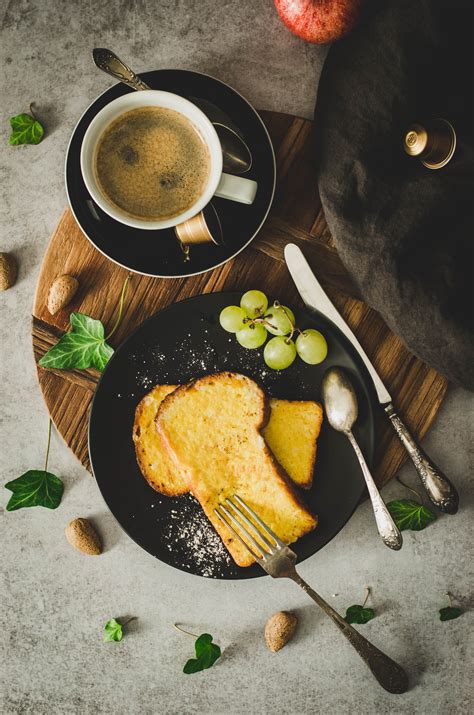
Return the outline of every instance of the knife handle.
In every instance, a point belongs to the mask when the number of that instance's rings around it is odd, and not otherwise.
[[[443,512],[450,514],[454,514],[458,511],[459,496],[452,483],[430,459],[417,443],[391,403],[383,407],[384,408],[396,433],[409,455],[432,503]]]

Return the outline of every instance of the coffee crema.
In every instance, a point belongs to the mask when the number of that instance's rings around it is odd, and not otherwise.
[[[149,221],[158,221],[172,218],[181,214],[193,206],[203,193],[209,178],[211,161],[209,150],[200,133],[188,119],[176,110],[159,107],[147,106],[131,110],[116,118],[105,130],[99,140],[95,156],[94,168],[97,182],[103,194],[119,209],[132,217]]]

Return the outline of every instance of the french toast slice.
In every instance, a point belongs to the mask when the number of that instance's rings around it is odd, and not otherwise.
[[[295,483],[302,488],[309,489],[312,484],[317,452],[317,441],[320,433],[323,417],[323,410],[319,403],[312,401],[290,401],[271,398],[270,402],[271,416],[263,431],[264,438],[277,460]]]
[[[166,496],[178,496],[190,490],[183,476],[169,456],[157,432],[155,421],[158,409],[165,397],[176,389],[176,385],[157,385],[142,399],[136,409],[132,435],[138,464],[143,475],[150,485],[157,491]]]
[[[251,379],[237,373],[219,373],[201,378],[170,393],[160,405],[156,418],[157,429],[170,455],[206,514],[237,564],[244,567],[252,565],[254,559],[215,514],[214,509],[227,498],[238,494],[286,544],[290,544],[316,527],[317,519],[302,503],[295,492],[287,475],[269,450],[261,432],[269,418],[269,402],[263,390]]]
[[[270,418],[263,432],[265,440],[273,453],[294,483],[303,488],[309,488],[312,483],[316,457],[317,443],[322,420],[322,408],[318,403],[310,401],[290,401],[270,398]],[[174,385],[157,385],[141,400],[136,410],[133,431],[133,437],[138,465],[144,477],[155,490],[166,496],[178,496],[190,491],[185,479],[169,456],[156,430],[155,419],[159,406],[166,396],[178,388]]]

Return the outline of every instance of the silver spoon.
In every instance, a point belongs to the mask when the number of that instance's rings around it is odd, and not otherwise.
[[[224,170],[234,174],[243,174],[251,169],[252,157],[249,148],[240,136],[232,129],[221,122],[212,122],[215,128],[222,146]],[[152,89],[139,78],[134,71],[114,54],[111,50],[104,48],[94,48],[92,53],[95,65],[101,70],[136,90],[147,90]]]
[[[357,456],[364,476],[373,508],[378,531],[386,546],[394,550],[399,550],[402,546],[402,535],[393,520],[377,488],[361,450],[352,432],[352,427],[358,417],[358,403],[354,389],[347,375],[341,368],[333,367],[325,373],[322,383],[322,394],[326,415],[331,427],[337,431],[344,433],[352,445]]]
[[[213,122],[213,125],[219,137],[223,153],[223,165],[224,171],[239,175],[248,172],[252,165],[252,156],[249,148],[240,136],[231,128],[220,122]]]
[[[94,62],[98,68],[135,90],[147,90],[151,89],[148,85],[141,80],[131,69],[110,50],[105,48],[94,48],[92,53]]]

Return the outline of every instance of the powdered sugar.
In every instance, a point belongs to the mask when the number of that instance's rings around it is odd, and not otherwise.
[[[181,384],[210,373],[229,370],[246,374],[264,385],[269,392],[274,384],[278,382],[281,373],[268,369],[264,362],[262,349],[250,350],[241,347],[233,337],[229,338],[225,350],[219,350],[215,343],[210,337],[203,335],[197,345],[192,335],[188,334],[179,340],[165,353],[160,345],[147,348],[145,358],[137,354],[130,356],[134,366],[134,375],[137,386],[149,391],[155,384]]]
[[[162,527],[161,535],[163,542],[168,550],[173,553],[176,566],[186,569],[207,577],[217,577],[225,575],[232,562],[229,554],[220,538],[206,517],[199,504],[192,496],[188,494],[188,498],[179,500],[179,506],[172,508],[164,519],[160,519]]]

